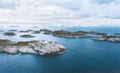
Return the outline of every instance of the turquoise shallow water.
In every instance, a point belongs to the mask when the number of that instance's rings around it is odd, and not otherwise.
[[[55,41],[55,40],[59,43],[64,45],[67,49],[64,53],[60,55],[44,56],[26,54],[22,55],[16,55],[0,54],[0,73],[120,73],[120,45],[119,43],[103,42],[99,41],[95,41],[88,39],[71,39],[55,37],[48,35],[43,35],[42,39],[53,41]],[[60,28],[55,28],[58,29],[62,29],[74,31],[79,30],[94,30],[103,32],[104,31],[108,33],[120,32],[120,29],[117,29],[120,27],[112,28],[90,28],[80,28],[76,27],[68,28],[62,27]],[[50,29],[54,29],[55,30],[52,26]]]

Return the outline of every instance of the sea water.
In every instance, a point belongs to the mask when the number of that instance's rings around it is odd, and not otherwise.
[[[19,35],[26,33],[18,33],[17,31],[15,32],[17,35],[13,37],[8,37],[1,34],[4,32],[0,32],[0,38],[4,39],[8,39],[7,38],[13,41],[19,41],[24,40],[22,41],[37,40],[35,39],[41,40],[56,41],[61,44],[65,46],[67,50],[63,53],[59,55],[50,55],[44,56],[29,54],[22,54],[14,55],[4,54],[0,54],[0,73],[120,73],[120,43],[103,42],[99,41],[95,41],[87,38],[88,39],[78,38],[80,39],[69,38],[65,38],[55,37],[51,35],[38,34],[34,34],[35,38],[28,38],[30,39],[20,38]],[[47,29],[56,30],[61,30],[78,31],[78,30],[91,31],[105,32],[110,34],[119,33],[120,33],[120,27],[47,27]],[[10,29],[12,29],[14,28],[12,27],[8,29],[8,28],[1,29],[1,31],[7,31]],[[36,27],[28,28],[26,26],[26,29],[33,29],[37,30],[41,28],[34,28]],[[23,30],[21,27],[21,29],[16,26],[14,29],[19,30]]]

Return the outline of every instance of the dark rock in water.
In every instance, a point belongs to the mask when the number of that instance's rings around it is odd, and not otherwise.
[[[20,32],[25,33],[30,32],[35,30],[29,30],[31,29],[27,30],[22,30],[18,32]]]
[[[29,34],[23,34],[25,35],[21,35],[20,37],[27,38],[31,38],[35,37]]]
[[[17,35],[13,32],[5,32],[4,35],[9,36],[14,36]]]
[[[26,30],[29,31],[30,32],[31,31],[35,31],[31,29]]]
[[[40,34],[41,31],[39,30],[35,31],[33,31],[33,34]]]
[[[0,51],[1,53],[16,54],[22,53],[27,54],[38,54],[43,55],[54,54],[58,54],[62,53],[65,49],[65,47],[64,46],[53,42],[45,41],[29,41],[27,42],[19,42],[15,44],[10,44],[6,46],[0,46]]]
[[[11,31],[18,31],[16,30],[12,29],[14,30],[8,30]]]

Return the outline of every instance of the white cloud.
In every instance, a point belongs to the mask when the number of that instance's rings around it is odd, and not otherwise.
[[[11,16],[13,19],[14,17],[19,18],[24,17],[22,18],[27,18],[29,21],[29,18],[39,18],[37,19],[41,18],[39,19],[43,18],[47,18],[60,17],[64,17],[62,18],[67,17],[74,17],[77,15],[73,13],[69,10],[64,8],[63,8],[59,6],[53,5],[49,5],[45,4],[42,0],[19,0],[17,3],[16,0],[8,0],[10,1],[6,0],[2,0],[2,2],[7,3],[15,3],[16,5],[16,9],[8,9],[0,8],[0,16],[6,16],[4,17],[8,16],[7,19],[10,18],[11,20]]]
[[[120,2],[119,0],[115,0],[107,1],[109,2],[103,0],[105,3],[101,4],[97,3],[92,0],[58,0],[17,0],[19,1],[13,0],[0,0],[0,4],[3,5],[11,4],[16,7],[13,7],[13,9],[8,7],[9,8],[5,8],[2,6],[0,6],[0,22],[10,22],[27,23],[56,23],[63,24],[61,23],[70,24],[82,24],[82,23],[88,26],[91,25],[97,25],[97,21],[99,24],[100,22],[108,24],[112,23],[112,24],[116,23],[118,25],[120,25],[120,24],[118,24],[120,21],[119,19],[111,19],[114,18],[119,18],[120,16]],[[85,17],[84,19],[78,19],[74,20],[68,19],[67,20],[63,18],[81,18]],[[101,2],[102,0],[100,0],[101,3],[103,2]],[[59,19],[54,19],[57,18]]]

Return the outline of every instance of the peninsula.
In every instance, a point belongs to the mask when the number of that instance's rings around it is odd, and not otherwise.
[[[8,40],[0,40],[0,53],[16,54],[21,54],[19,53],[24,54],[32,54],[47,55],[54,54],[58,54],[62,53],[65,49],[66,48],[62,45],[55,43],[57,42],[43,41],[45,40],[41,41],[33,41],[23,42],[19,42],[15,43]]]

